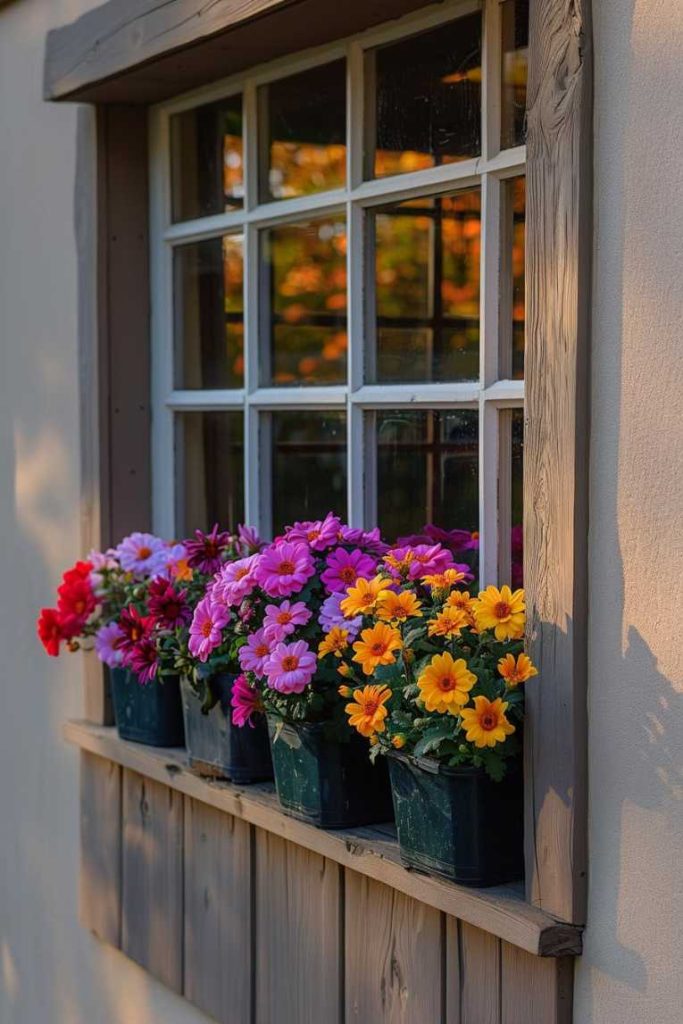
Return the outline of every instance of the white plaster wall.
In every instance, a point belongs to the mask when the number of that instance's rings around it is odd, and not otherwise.
[[[683,749],[681,609],[683,605],[683,158],[683,7],[680,0],[593,0],[596,54],[596,194],[590,552],[590,894],[586,949],[577,971],[575,1024],[679,1024],[683,1019],[683,822],[681,813]]]
[[[79,454],[77,387],[77,288],[74,234],[74,191],[77,108],[42,102],[42,65],[46,29],[74,18],[90,5],[86,0],[16,0],[0,9],[0,587],[0,1024],[196,1024],[207,1019],[123,957],[94,940],[77,924],[78,830],[78,757],[60,741],[60,721],[81,712],[81,682],[78,656],[47,659],[36,644],[33,622],[41,605],[50,602],[62,568],[79,554]]]

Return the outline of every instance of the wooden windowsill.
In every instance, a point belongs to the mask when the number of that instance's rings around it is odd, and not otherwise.
[[[351,830],[325,831],[286,816],[280,809],[272,784],[261,784],[244,787],[200,778],[189,770],[186,752],[181,749],[160,749],[120,740],[115,729],[97,726],[81,721],[69,721],[64,725],[63,734],[67,742],[158,782],[187,796],[225,812],[393,888],[438,910],[458,918],[535,955],[546,956],[580,955],[581,949],[581,928],[561,922],[525,902],[522,884],[485,889],[470,889],[408,870],[401,865],[393,826],[369,827]]]

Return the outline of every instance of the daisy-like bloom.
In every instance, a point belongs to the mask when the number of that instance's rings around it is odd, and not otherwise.
[[[467,741],[475,743],[476,748],[493,747],[498,743],[504,742],[507,736],[514,732],[515,728],[508,720],[505,714],[508,704],[499,698],[491,702],[484,696],[478,696],[474,698],[474,708],[465,708],[461,711],[462,721]]]
[[[256,584],[255,568],[260,558],[256,553],[247,557],[223,565],[214,582],[213,591],[215,598],[222,601],[228,606],[239,605],[245,597],[249,595]]]
[[[255,529],[246,525],[240,524],[237,529],[239,542],[246,555],[257,553],[263,548],[263,543],[259,535]]]
[[[162,569],[166,546],[164,541],[160,538],[148,533],[134,532],[124,539],[114,551],[123,571],[131,573],[138,578],[143,578],[155,575]]]
[[[233,684],[231,695],[232,717],[232,724],[240,728],[249,725],[252,729],[257,724],[254,720],[257,715],[263,713],[263,705],[259,693],[254,688],[250,686],[244,674],[239,674]]]
[[[347,618],[342,611],[340,606],[345,597],[343,593],[335,592],[323,601],[319,614],[318,621],[323,631],[328,632],[337,625],[348,631],[350,639],[354,639],[362,625],[362,616]]]
[[[187,602],[187,593],[184,589],[178,590],[164,577],[158,577],[150,583],[148,593],[148,611],[156,620],[158,625],[165,629],[174,629],[188,623],[192,617],[192,612]]]
[[[361,639],[353,644],[354,655],[352,660],[360,664],[365,675],[372,675],[378,666],[393,664],[396,660],[394,652],[402,647],[401,636],[397,629],[383,622],[379,622],[375,626],[361,631]]]
[[[343,652],[348,647],[349,639],[349,633],[348,629],[339,627],[333,627],[326,635],[320,643],[318,649],[318,659],[322,658],[329,654],[334,654],[337,658],[341,658]]]
[[[300,640],[292,644],[279,643],[267,659],[264,665],[268,684],[271,688],[285,694],[302,693],[313,677],[317,666],[317,660],[315,655],[304,641]]]
[[[346,597],[341,600],[340,607],[345,617],[351,618],[357,615],[364,615],[372,612],[379,596],[387,587],[387,582],[378,576],[370,579],[359,578],[354,586],[348,589]]]
[[[187,567],[187,552],[185,546],[180,543],[172,543],[167,545],[160,560],[161,561],[160,574],[170,579],[177,577],[178,573]]]
[[[382,685],[367,685],[362,689],[357,689],[353,694],[353,701],[345,706],[345,710],[349,718],[349,725],[355,727],[360,734],[368,738],[385,731],[385,721],[388,711],[385,705],[393,693],[390,689]]]
[[[434,619],[428,620],[428,635],[450,637],[459,635],[462,629],[470,624],[467,614],[463,609],[446,606]]]
[[[471,573],[463,571],[463,566],[454,566],[441,573],[433,574],[427,574],[421,578],[421,582],[427,585],[433,590],[447,590],[453,587],[456,583],[471,579],[472,577]]]
[[[302,601],[293,603],[286,599],[281,605],[267,605],[265,609],[264,623],[263,624],[266,636],[271,643],[278,643],[294,632],[297,626],[302,626],[307,624],[313,614]]]
[[[409,565],[408,574],[409,579],[417,579],[429,575],[440,574],[453,567],[452,555],[439,544],[433,545],[418,545],[412,548],[412,558]]]
[[[376,527],[369,531],[365,531],[359,528],[353,528],[347,525],[342,525],[339,534],[340,541],[346,544],[351,544],[360,547],[364,550],[375,555],[381,556],[389,549],[389,545],[382,541],[379,527]]]
[[[94,640],[95,650],[99,660],[111,668],[117,667],[122,663],[123,653],[118,644],[123,635],[120,626],[115,621],[101,627],[96,634]]]
[[[265,673],[265,663],[271,652],[273,646],[265,635],[265,628],[257,630],[248,637],[246,643],[239,649],[238,657],[242,670],[252,672],[260,679]]]
[[[468,670],[464,659],[453,659],[449,652],[433,657],[418,679],[420,694],[427,710],[431,712],[458,714],[461,708],[468,703],[470,691],[476,682],[476,676]]]
[[[285,532],[285,540],[290,541],[305,541],[314,551],[322,551],[336,544],[342,524],[340,518],[329,511],[324,520],[314,521],[295,522],[292,526],[287,528]]]
[[[89,577],[90,584],[96,596],[101,596],[104,591],[104,572],[120,569],[120,565],[113,549],[109,548],[106,552],[100,552],[95,550],[91,550],[87,557],[87,562],[91,564],[92,568]]]
[[[204,663],[211,653],[222,642],[222,630],[229,620],[230,612],[226,607],[205,596],[196,606],[191,624],[188,645],[190,653]]]
[[[367,578],[374,575],[377,561],[359,549],[349,551],[340,547],[331,552],[327,559],[327,566],[321,575],[321,580],[329,592],[344,592],[355,583],[359,577]]]
[[[96,606],[96,599],[90,581],[90,569],[85,576],[77,575],[71,575],[72,571],[66,575],[63,583],[58,587],[58,611],[64,619],[72,618],[83,624],[87,619]]]
[[[143,616],[133,605],[123,609],[119,617],[118,623],[122,634],[117,642],[117,647],[125,653],[150,633],[154,624],[154,618],[150,616]]]
[[[387,621],[403,621],[412,617],[422,617],[421,603],[411,591],[404,591],[397,593],[391,590],[386,590],[379,597],[377,601],[377,614],[380,619]]]
[[[223,563],[223,555],[228,549],[233,539],[230,533],[220,530],[217,522],[209,534],[197,529],[193,539],[189,539],[184,542],[187,553],[187,561],[190,568],[195,569],[204,574],[211,575],[217,572]]]
[[[315,572],[315,566],[308,545],[302,542],[289,542],[285,541],[271,546],[260,555],[254,571],[257,582],[270,597],[286,597],[301,590]]]
[[[408,546],[391,548],[384,556],[383,561],[396,578],[407,578],[409,573],[414,556],[412,548]]]
[[[509,586],[505,585],[499,590],[494,586],[490,586],[480,593],[474,605],[474,612],[477,628],[481,631],[493,628],[497,640],[519,639],[524,635],[525,621],[525,596],[522,588],[512,592]]]
[[[520,653],[516,660],[512,653],[508,653],[498,661],[497,665],[498,671],[509,687],[513,687],[528,680],[539,673],[526,653]]]
[[[145,685],[152,681],[156,676],[159,664],[157,651],[155,642],[151,637],[147,636],[123,655],[123,664],[134,672],[140,684]]]

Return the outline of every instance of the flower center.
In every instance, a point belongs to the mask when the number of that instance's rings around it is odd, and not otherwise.
[[[365,702],[365,714],[369,717],[373,716],[377,711],[380,703],[376,700],[371,699]]]
[[[281,611],[277,616],[277,623],[284,625],[290,623],[292,619],[292,615],[291,612],[285,611]]]
[[[494,613],[498,619],[503,620],[510,617],[511,611],[510,605],[506,602],[502,601],[496,604],[494,608]]]
[[[340,579],[344,582],[349,584],[354,583],[357,577],[355,569],[351,566],[345,566],[339,570],[338,574]]]
[[[320,535],[320,530],[310,530],[307,534],[307,538],[310,543],[318,539]]]
[[[288,672],[294,671],[298,667],[299,661],[298,657],[291,655],[286,655],[282,660],[281,664],[283,671]]]
[[[141,546],[138,550],[138,559],[143,560],[149,558],[152,553],[151,549],[147,546]]]
[[[295,572],[295,567],[294,563],[290,560],[283,560],[279,565],[277,569],[278,574],[283,576],[286,575],[291,575]]]
[[[492,711],[485,711],[480,718],[480,724],[482,729],[486,731],[490,731],[497,727],[497,717]]]
[[[211,620],[206,620],[201,627],[201,632],[204,637],[207,638],[210,636],[212,629],[212,624]]]
[[[269,648],[267,644],[260,644],[255,648],[255,653],[257,657],[264,657],[269,654]]]
[[[243,578],[248,574],[249,570],[244,567],[240,567],[242,568],[237,569],[235,573],[235,580],[239,580]]]
[[[133,627],[130,632],[131,641],[136,642],[141,638],[142,634],[142,630],[137,627]]]
[[[80,614],[84,611],[85,607],[85,602],[82,600],[80,600],[76,602],[75,607],[76,612]]]
[[[376,641],[370,648],[371,652],[375,656],[379,656],[383,655],[387,651],[387,647],[386,643],[380,641]]]
[[[216,557],[219,552],[218,546],[216,542],[207,540],[205,543],[205,554],[210,557]]]
[[[444,692],[449,692],[455,689],[456,685],[455,681],[452,676],[448,675],[438,680],[437,684],[440,690]]]

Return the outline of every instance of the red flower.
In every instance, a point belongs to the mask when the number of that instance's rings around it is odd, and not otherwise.
[[[141,685],[147,684],[155,677],[158,667],[158,657],[155,642],[149,635],[145,635],[140,641],[129,648],[123,657],[124,664],[136,674]]]
[[[81,576],[76,576],[64,581],[58,588],[58,610],[63,617],[72,617],[82,624],[96,607],[96,599],[89,580]]]
[[[55,657],[58,656],[61,642],[70,639],[73,633],[57,609],[43,608],[37,621],[37,633],[48,655]]]
[[[150,615],[154,617],[159,625],[166,628],[176,628],[189,622],[192,616],[192,612],[186,601],[186,590],[182,589],[177,592],[171,582],[159,576],[151,582],[149,586],[148,608]]]
[[[148,638],[154,624],[154,618],[150,616],[142,616],[135,607],[130,606],[122,610],[118,623],[123,635],[115,644],[116,648],[126,652],[131,651],[135,645]]]
[[[93,564],[88,561],[77,561],[74,566],[63,574],[63,583],[69,584],[79,580],[88,580],[93,568]]]

